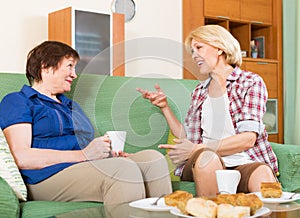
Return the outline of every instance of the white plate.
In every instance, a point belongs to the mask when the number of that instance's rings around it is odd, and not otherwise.
[[[283,192],[281,197],[279,198],[263,198],[261,192],[254,192],[254,194],[255,194],[260,198],[262,202],[267,203],[286,203],[291,202],[297,200],[299,200],[300,198],[300,194],[296,194],[292,199],[288,199],[290,196],[294,194],[295,193],[287,192]]]
[[[271,210],[265,207],[263,207],[256,211],[256,212],[253,216],[247,217],[249,218],[253,218],[262,216],[267,214],[271,212]],[[176,216],[187,218],[196,218],[193,216],[191,216],[180,213],[182,212],[177,208],[173,207],[170,211],[170,213],[171,213]]]
[[[166,205],[164,201],[164,198],[162,198],[159,200],[157,205],[153,205],[151,204],[157,200],[157,197],[153,197],[155,198],[148,198],[139,200],[129,203],[129,206],[145,210],[150,211],[169,211],[172,207]]]

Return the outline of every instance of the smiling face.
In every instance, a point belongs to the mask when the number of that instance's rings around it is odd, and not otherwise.
[[[205,43],[192,39],[191,43],[192,53],[192,58],[199,68],[199,71],[201,75],[209,75],[217,65],[219,61],[220,53],[221,52],[222,54],[222,51],[217,48]]]
[[[63,58],[61,62],[58,64],[57,68],[50,67],[42,70],[43,85],[46,86],[46,89],[51,92],[52,95],[60,94],[65,92],[69,92],[71,89],[72,81],[77,78],[76,72],[75,71],[75,67],[77,62],[74,58],[70,57],[71,58]]]

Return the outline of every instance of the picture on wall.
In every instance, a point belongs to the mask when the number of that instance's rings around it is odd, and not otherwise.
[[[253,39],[255,43],[256,48],[257,46],[257,51],[258,53],[257,58],[265,58],[265,38],[264,36],[260,36],[258,37],[254,37]]]

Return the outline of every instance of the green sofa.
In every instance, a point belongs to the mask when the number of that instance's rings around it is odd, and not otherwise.
[[[184,119],[189,103],[190,97],[190,93],[199,82],[194,80],[170,79],[156,79],[129,77],[113,77],[100,75],[86,74],[81,74],[73,85],[72,91],[66,95],[80,104],[94,125],[96,132],[102,135],[109,130],[123,130],[127,131],[125,151],[131,153],[144,149],[155,149],[165,154],[166,150],[157,148],[157,145],[167,143],[169,135],[169,129],[166,122],[159,109],[153,106],[138,93],[134,88],[139,87],[149,90],[153,90],[155,82],[159,84],[168,96],[170,104],[174,111],[176,116],[182,121]],[[101,207],[102,203],[88,202],[58,202],[36,201],[19,202],[13,191],[7,183],[0,176],[0,217],[22,217],[26,218],[43,217],[49,217],[79,209],[93,207]],[[272,143],[274,151],[278,155],[280,174],[279,179],[282,184],[284,191],[300,191],[300,146]],[[20,90],[23,84],[28,84],[24,74],[12,73],[0,73],[0,100],[8,93]],[[195,190],[194,183],[178,181],[178,178],[172,176],[172,184],[174,190],[185,190],[195,194]],[[171,176],[174,168],[170,163],[170,172]]]

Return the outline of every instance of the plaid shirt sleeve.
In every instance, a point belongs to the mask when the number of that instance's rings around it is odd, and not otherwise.
[[[262,79],[256,77],[254,82],[252,86],[249,87],[246,94],[244,99],[244,103],[242,111],[243,120],[253,120],[258,121],[262,120],[264,114],[266,110],[266,107],[265,107],[268,96],[267,97],[267,92],[266,87]]]
[[[261,135],[264,131],[263,116],[266,110],[266,103],[268,96],[266,87],[264,81],[259,77],[254,77],[253,82],[252,80],[251,86],[249,83],[249,87],[244,98],[243,106],[241,110],[241,121],[237,123],[237,128],[239,133],[240,132],[253,131]]]
[[[240,120],[235,120],[238,132],[251,131],[257,132],[258,136],[254,147],[247,150],[247,154],[255,161],[264,162],[270,165],[276,174],[278,171],[278,165],[277,158],[271,147],[270,143],[268,141],[266,130],[263,123],[263,116],[266,111],[266,104],[268,97],[266,86],[262,78],[255,74],[248,74],[249,75],[243,78],[243,86],[245,89],[244,98],[239,119]]]

